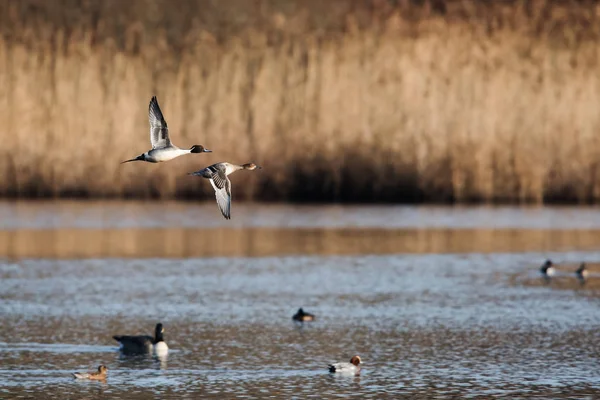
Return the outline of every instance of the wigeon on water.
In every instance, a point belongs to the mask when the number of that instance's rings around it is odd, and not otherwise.
[[[96,372],[82,373],[76,372],[72,374],[76,379],[80,379],[101,380],[105,380],[107,375],[107,372],[108,368],[101,364]]]
[[[162,324],[158,323],[155,328],[155,336],[153,337],[145,335],[132,336],[118,335],[113,336],[114,339],[120,343],[120,350],[125,353],[149,353],[153,351],[158,355],[162,355],[168,353],[168,347],[163,338],[164,329]]]
[[[360,373],[361,368],[360,365],[361,361],[360,356],[356,355],[351,358],[349,363],[344,362],[331,364],[328,367],[330,373],[356,374]]]
[[[239,170],[251,170],[260,169],[262,168],[253,163],[248,163],[240,165],[228,163],[229,162],[220,162],[198,171],[190,173],[187,175],[200,176],[209,179],[215,191],[215,194],[218,206],[223,216],[227,219],[231,219],[231,182],[227,176]]]
[[[152,149],[132,159],[124,161],[120,164],[135,161],[143,161],[155,163],[168,161],[185,154],[195,153],[212,152],[201,145],[194,145],[189,149],[181,149],[174,145],[170,140],[167,124],[163,116],[155,95],[150,101],[149,108],[150,138]]]
[[[315,320],[315,316],[313,314],[307,313],[301,308],[297,311],[297,313],[293,315],[292,319],[295,321],[302,322],[308,322],[313,321]]]

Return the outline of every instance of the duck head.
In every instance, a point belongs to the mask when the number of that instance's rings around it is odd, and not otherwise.
[[[242,165],[243,169],[252,170],[259,169],[263,168],[262,167],[255,165],[257,164],[251,163],[247,163]]]
[[[541,270],[542,271],[546,271],[553,266],[553,264],[551,260],[546,260],[544,264],[542,265]]]
[[[190,148],[190,152],[193,153],[198,153],[209,152],[213,152],[202,145],[194,145]]]
[[[164,341],[163,335],[164,331],[164,329],[162,323],[158,323],[155,328],[155,341],[157,342]]]

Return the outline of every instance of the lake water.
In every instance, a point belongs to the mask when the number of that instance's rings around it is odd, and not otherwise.
[[[173,398],[437,398],[598,398],[600,394],[599,353],[600,339],[600,208],[412,207],[234,205],[231,222],[223,219],[214,204],[119,202],[0,202],[0,398],[114,398],[118,399]],[[112,334],[152,334],[156,322],[163,322],[170,350],[167,358],[121,355]],[[329,362],[347,361],[356,353],[364,360],[360,376],[334,376],[325,370]],[[76,381],[70,372],[96,369],[100,363],[109,366],[107,382]],[[538,267],[548,257],[557,262],[559,274],[549,282],[539,278]],[[318,316],[316,322],[297,326],[290,319],[300,306]],[[581,261],[587,262],[592,274],[583,284],[572,274]]]

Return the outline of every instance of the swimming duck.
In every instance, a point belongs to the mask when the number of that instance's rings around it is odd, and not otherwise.
[[[297,313],[293,315],[292,319],[295,321],[304,322],[314,321],[316,317],[312,314],[304,312],[305,311],[301,308],[300,308]]]
[[[209,179],[215,191],[215,194],[218,206],[223,216],[227,219],[231,219],[231,183],[228,176],[234,172],[240,170],[249,170],[262,169],[253,163],[249,163],[241,165],[234,164],[226,162],[220,162],[198,171],[190,173],[187,175],[200,176]]]
[[[101,380],[105,380],[107,375],[107,372],[108,368],[103,365],[99,365],[97,372],[83,373],[76,372],[72,374],[76,379],[80,379]]]
[[[546,262],[542,265],[540,269],[540,273],[545,277],[550,277],[554,275],[556,271],[551,260],[546,260]]]
[[[185,154],[194,153],[212,152],[201,145],[194,145],[189,149],[181,149],[176,146],[170,141],[167,124],[160,109],[156,96],[153,96],[150,102],[149,108],[150,137],[152,149],[142,154],[135,158],[121,162],[120,164],[135,161],[143,161],[155,163],[168,161]]]
[[[155,328],[155,338],[146,335],[132,336],[127,336],[117,335],[112,337],[121,344],[120,350],[126,353],[148,353],[153,351],[157,354],[164,354],[168,352],[168,347],[163,338],[164,329],[162,324],[158,323]]]
[[[356,355],[351,358],[349,363],[344,362],[331,364],[328,367],[330,373],[342,373],[346,374],[347,373],[358,374],[361,369],[359,365],[361,362],[360,356]]]
[[[576,271],[576,275],[579,279],[583,280],[587,277],[588,273],[585,263],[582,262],[579,267]]]

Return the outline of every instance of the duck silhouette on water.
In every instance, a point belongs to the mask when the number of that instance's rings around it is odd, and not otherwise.
[[[293,315],[292,319],[295,321],[300,322],[311,322],[315,320],[315,316],[312,314],[308,313],[303,310],[303,308],[300,308],[297,312],[297,313]]]
[[[112,337],[120,343],[120,349],[123,353],[130,354],[137,354],[150,353],[153,351],[158,355],[166,355],[168,352],[168,347],[163,337],[164,329],[162,323],[158,323],[155,328],[155,336],[141,335],[134,336],[124,335],[116,335]]]
[[[587,269],[586,265],[583,261],[575,272],[576,276],[582,284],[586,282],[585,281],[589,273]]]
[[[542,276],[543,277],[547,279],[548,279],[556,274],[556,269],[555,271],[554,265],[552,261],[548,259],[545,262],[540,268],[540,272]]]

